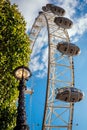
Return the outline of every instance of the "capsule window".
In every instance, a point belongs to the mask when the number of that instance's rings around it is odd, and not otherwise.
[[[54,11],[56,11],[56,8],[54,8]]]
[[[65,25],[67,25],[67,21],[65,21]]]
[[[76,50],[76,54],[78,54],[78,50]]]
[[[64,49],[65,53],[67,51],[67,47],[65,47]]]
[[[76,101],[75,100],[75,98],[72,98],[72,102]]]
[[[62,23],[62,20],[60,19],[59,23]]]
[[[60,14],[60,9],[58,11]]]
[[[81,99],[82,98],[79,98],[79,102]]]
[[[60,47],[61,46],[57,46],[58,51]]]
[[[62,14],[64,14],[64,11],[62,11]]]
[[[71,25],[71,23],[69,23],[69,28]]]
[[[71,92],[75,92],[75,90],[73,89],[71,89]]]
[[[73,53],[73,49],[72,50],[71,48],[70,53]]]
[[[65,101],[67,101],[67,97],[66,96]]]

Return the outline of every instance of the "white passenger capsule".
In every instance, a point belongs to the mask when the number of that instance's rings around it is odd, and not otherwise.
[[[52,10],[52,13],[56,14],[54,15],[63,16],[65,14],[65,10],[62,8],[57,6],[53,6],[55,7],[52,7],[51,12]]]
[[[83,95],[84,95],[82,91],[76,88],[72,87],[63,87],[65,88],[56,89],[56,99],[57,99],[67,102],[78,102],[83,99]]]
[[[54,14],[59,16],[63,16],[65,14],[65,10],[62,8],[58,6],[56,6],[52,4],[47,4],[47,5],[42,7],[42,10],[46,12],[49,11],[50,11]]]
[[[73,23],[70,19],[63,17],[55,17],[54,22],[59,26],[65,29],[70,29],[72,27]]]
[[[66,42],[59,42],[57,45],[57,50],[61,52],[62,54],[70,56],[74,56],[79,54],[80,52],[80,51],[79,47],[74,44]]]

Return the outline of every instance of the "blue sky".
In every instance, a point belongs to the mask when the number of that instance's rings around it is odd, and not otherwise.
[[[69,30],[68,31],[70,37],[70,41],[75,44],[78,45],[81,50],[81,54],[75,57],[74,58],[75,70],[74,68],[75,74],[75,87],[80,89],[85,92],[83,93],[85,94],[84,99],[80,102],[76,103],[74,107],[74,115],[73,126],[73,130],[87,130],[87,85],[87,0],[11,0],[12,3],[16,3],[18,6],[19,10],[22,14],[24,17],[27,24],[26,27],[26,32],[30,30],[36,17],[38,16],[38,12],[41,10],[42,6],[44,6],[48,3],[52,3],[59,6],[63,7],[66,11],[66,12],[65,16],[69,18],[73,21],[73,27]],[[47,44],[44,46],[39,43],[35,49],[34,51],[34,55],[36,55],[31,61],[30,66],[33,75],[32,76],[27,84],[28,87],[32,87],[34,90],[34,94],[30,96],[31,95],[27,95],[26,98],[27,120],[28,119],[27,121],[30,126],[31,130],[41,130],[42,120],[43,116],[43,112],[45,100],[46,81],[47,63],[47,58],[46,60],[47,54]],[[42,55],[38,55],[41,51],[42,50],[44,51],[40,54]],[[42,34],[44,32],[41,32],[41,36]],[[35,54],[36,50],[38,50],[37,53],[36,52]],[[40,42],[40,38],[41,38],[40,36],[39,40]]]

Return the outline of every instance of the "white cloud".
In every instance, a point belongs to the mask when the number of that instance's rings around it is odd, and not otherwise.
[[[74,36],[76,40],[77,39],[80,37],[77,37],[83,35],[83,32],[84,34],[87,30],[87,14],[85,14],[85,15],[77,19],[76,18],[76,22],[75,20],[74,23],[71,29],[69,31],[68,29],[69,35],[70,37]]]
[[[48,64],[48,47],[44,48],[46,49],[43,49],[41,53],[39,54],[41,55],[38,55],[34,56],[36,55],[32,55],[31,61],[29,66],[30,66],[31,71],[33,72],[37,72],[37,75],[35,76],[42,78],[47,74],[47,70],[48,66],[47,68]]]
[[[47,68],[46,68],[41,72],[39,72],[37,76],[38,78],[42,78],[46,76],[47,72]]]
[[[37,56],[32,59],[31,60],[30,64],[30,68],[32,72],[38,71],[41,70],[39,71],[43,70],[44,66],[44,64],[39,62],[40,56]]]

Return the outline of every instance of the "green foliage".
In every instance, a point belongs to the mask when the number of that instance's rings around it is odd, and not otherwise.
[[[17,89],[18,83],[16,79],[14,78],[13,74],[13,70],[17,67],[21,65],[29,66],[28,65],[28,63],[30,59],[30,55],[31,51],[29,47],[30,45],[29,39],[26,33],[25,34],[26,29],[26,27],[25,29],[26,24],[23,17],[19,12],[16,5],[15,4],[13,5],[10,4],[9,0],[1,0],[0,3],[0,41],[0,130],[11,130],[14,128],[16,121],[16,103],[18,95],[18,91]]]

